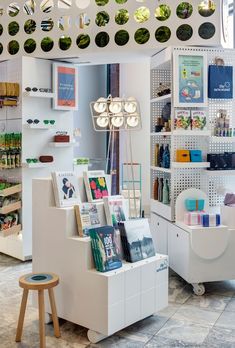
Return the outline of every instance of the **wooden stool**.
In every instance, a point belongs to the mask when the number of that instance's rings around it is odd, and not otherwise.
[[[53,287],[57,286],[59,282],[59,277],[52,273],[31,273],[20,277],[19,282],[19,286],[24,289],[22,299],[17,329],[16,338],[16,342],[20,342],[21,340],[26,307],[27,303],[28,294],[29,290],[38,290],[39,315],[39,322],[40,344],[40,348],[45,348],[45,317],[44,294],[44,290],[48,290],[52,314],[52,318],[54,327],[54,331],[55,337],[60,338],[60,333],[59,324],[57,314],[55,300],[54,296]]]

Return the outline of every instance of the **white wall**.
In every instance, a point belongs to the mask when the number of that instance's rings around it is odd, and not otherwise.
[[[106,65],[99,65],[95,66],[83,66],[79,67],[79,110],[74,113],[74,128],[80,128],[81,132],[80,147],[75,148],[74,157],[88,157],[93,159],[96,158],[105,158],[106,152],[106,133],[96,132],[93,129],[93,127],[90,109],[90,102],[96,100],[100,97],[106,97]]]
[[[150,59],[146,58],[145,60],[138,62],[123,64],[120,65],[120,96],[125,95],[125,97],[133,96],[139,101],[141,110],[142,120],[142,131],[133,131],[132,134],[133,162],[141,163],[142,167],[142,199],[143,208],[147,214],[149,213],[150,199]],[[121,135],[120,148],[120,163],[131,160],[127,158],[123,138]]]

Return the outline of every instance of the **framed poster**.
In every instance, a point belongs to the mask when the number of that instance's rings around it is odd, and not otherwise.
[[[57,63],[53,63],[53,88],[55,95],[53,103],[53,108],[57,110],[78,110],[78,68],[71,64]]]
[[[207,68],[207,57],[206,53],[202,52],[198,53],[188,52],[174,52],[174,64],[173,68],[174,78],[175,83],[173,87],[174,91],[174,107],[207,107],[207,79],[208,75]]]

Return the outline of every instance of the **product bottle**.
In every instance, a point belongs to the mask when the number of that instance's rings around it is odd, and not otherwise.
[[[164,150],[163,155],[162,166],[165,168],[170,168],[170,156],[169,145],[167,144]]]
[[[166,179],[164,180],[163,191],[163,198],[162,202],[165,204],[169,204],[170,203],[169,196],[169,187],[168,180]]]
[[[161,178],[159,179],[158,192],[158,201],[161,202],[163,201],[163,178]]]
[[[158,200],[158,194],[159,182],[157,177],[154,182],[153,193],[153,198],[154,200]]]
[[[159,162],[158,163],[159,167],[162,167],[163,165],[163,156],[164,150],[164,146],[163,143],[160,147],[159,154]]]
[[[159,165],[159,157],[160,151],[159,144],[156,144],[155,147],[154,160],[154,164],[157,168]]]

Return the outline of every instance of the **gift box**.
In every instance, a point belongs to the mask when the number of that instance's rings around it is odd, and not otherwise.
[[[191,162],[202,162],[202,151],[200,150],[190,150],[190,158]]]
[[[61,143],[66,142],[70,142],[70,136],[68,135],[55,135],[54,138],[54,142],[59,142]]]
[[[185,201],[185,205],[186,209],[190,212],[195,211],[202,211],[204,209],[204,205],[205,203],[204,199],[186,199]]]
[[[187,212],[189,213],[185,213],[184,218],[184,222],[186,225],[193,226],[202,225],[202,213],[198,212]]]
[[[220,222],[221,218],[220,220],[220,215],[218,214],[203,214],[202,217],[202,223],[203,227],[215,227],[220,225],[221,224]]]
[[[176,161],[179,162],[190,162],[190,151],[188,150],[176,150]]]

